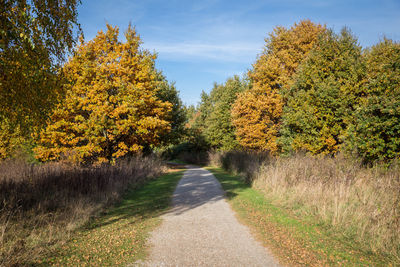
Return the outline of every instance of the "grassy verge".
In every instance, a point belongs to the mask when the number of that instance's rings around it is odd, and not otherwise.
[[[159,216],[169,208],[171,196],[175,188],[177,183],[182,176],[183,170],[176,170],[147,183],[138,189],[131,189],[124,196],[121,202],[90,222],[76,232],[70,241],[56,250],[53,256],[34,263],[35,265],[74,266],[115,266],[126,265],[140,259],[143,259],[146,255],[146,240],[150,231],[160,223]]]
[[[292,266],[380,266],[390,266],[389,259],[382,256],[363,251],[357,243],[350,239],[322,224],[314,218],[310,217],[304,218],[300,218],[293,214],[289,209],[277,206],[272,204],[272,200],[268,199],[260,192],[252,188],[248,185],[239,177],[228,173],[219,168],[214,168],[208,167],[214,174],[220,182],[225,191],[230,204],[237,213],[240,220],[249,226],[258,237],[272,252],[282,263]]]

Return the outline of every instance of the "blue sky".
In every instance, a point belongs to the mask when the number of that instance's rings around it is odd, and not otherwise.
[[[373,45],[385,36],[400,41],[400,0],[362,0],[358,1],[346,0],[331,1],[323,0],[273,0],[263,1],[207,0],[189,1],[167,0],[87,0],[83,0],[79,10],[79,18],[86,40],[92,39],[100,29],[105,29],[106,22],[119,26],[122,31],[126,29],[130,21],[135,26],[144,43],[142,47],[158,53],[157,68],[162,70],[169,81],[175,81],[183,102],[187,104],[196,104],[199,100],[201,91],[210,92],[214,82],[222,83],[232,75],[246,73],[262,50],[264,43],[264,39],[273,28],[278,25],[289,27],[302,19],[307,19],[324,24],[338,32],[343,26],[348,26],[359,39],[360,44],[364,47]]]

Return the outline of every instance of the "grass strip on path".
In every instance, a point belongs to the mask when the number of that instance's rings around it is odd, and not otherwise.
[[[167,211],[170,206],[171,196],[178,182],[181,178],[184,170],[175,170],[149,182],[139,188],[128,190],[120,203],[109,209],[102,215],[93,220],[77,232],[72,239],[58,250],[55,256],[45,259],[41,262],[34,263],[34,265],[73,266],[125,266],[140,259],[144,259],[146,255],[146,240],[151,230],[155,228],[161,222],[160,215]]]
[[[252,188],[239,177],[228,173],[220,168],[207,167],[217,178],[226,192],[226,197],[242,222],[248,225],[263,244],[269,248],[282,264],[292,266],[392,266],[383,256],[369,254],[357,248],[357,244],[349,240],[344,239],[339,233],[319,223],[316,219],[310,218],[298,218],[285,208],[276,206],[260,192]]]

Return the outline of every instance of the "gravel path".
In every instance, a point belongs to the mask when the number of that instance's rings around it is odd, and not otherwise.
[[[172,210],[163,216],[163,224],[152,233],[150,240],[152,246],[149,261],[137,265],[148,266],[278,266],[276,262],[263,246],[254,240],[246,226],[239,223],[229,205],[225,200],[222,188],[216,179],[209,171],[195,167],[190,167],[185,173],[174,193]]]

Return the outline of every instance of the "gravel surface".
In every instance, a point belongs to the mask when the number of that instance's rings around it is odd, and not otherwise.
[[[224,193],[218,181],[209,171],[195,167],[189,167],[175,190],[173,197],[173,207],[167,214],[163,215],[163,224],[152,233],[150,240],[151,248],[149,260],[135,265],[148,266],[279,266],[263,246],[252,237],[248,228],[239,223],[229,205],[224,198]]]

